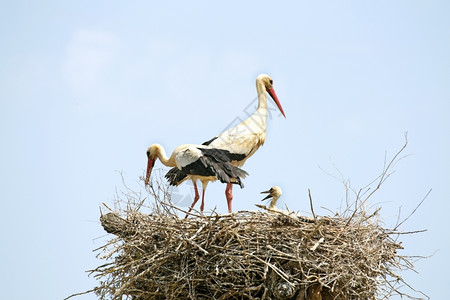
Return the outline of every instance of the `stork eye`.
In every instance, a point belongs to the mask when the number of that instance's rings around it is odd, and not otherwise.
[[[146,153],[147,157],[150,156],[150,151],[147,151]]]
[[[270,84],[273,85],[273,81],[274,80],[270,79]]]

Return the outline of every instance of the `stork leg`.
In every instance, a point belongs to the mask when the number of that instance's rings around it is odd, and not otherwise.
[[[204,207],[204,203],[205,189],[203,189],[202,196],[202,200],[200,208],[200,212],[203,213]]]
[[[195,193],[194,200],[191,206],[188,211],[188,214],[186,214],[185,218],[187,218],[189,214],[195,205],[196,203],[199,199],[200,198],[196,182],[195,180],[192,180],[194,187]],[[204,190],[203,193],[204,195]]]
[[[203,213],[204,207],[204,203],[205,193],[208,182],[209,181],[202,181],[202,189],[203,187],[202,196],[202,200],[200,208],[200,212]]]
[[[232,213],[232,203],[233,195],[232,190],[233,184],[231,183],[227,183],[227,184],[225,192],[226,197],[228,206],[228,212],[231,213]]]

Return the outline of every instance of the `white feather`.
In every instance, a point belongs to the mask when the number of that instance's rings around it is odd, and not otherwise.
[[[196,161],[203,155],[201,151],[196,147],[190,146],[188,145],[184,145],[179,147],[173,152],[176,152],[175,157],[176,164],[179,169],[180,169]]]

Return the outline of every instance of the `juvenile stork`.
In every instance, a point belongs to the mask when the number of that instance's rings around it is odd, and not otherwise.
[[[188,212],[190,212],[198,200],[199,196],[196,181],[200,180],[202,184],[202,202],[199,210],[203,213],[205,192],[207,185],[210,181],[220,180],[222,183],[233,184],[239,184],[241,188],[244,186],[240,179],[245,177],[249,174],[241,169],[231,164],[230,151],[222,149],[216,149],[202,145],[185,144],[177,147],[168,158],[165,151],[161,145],[157,144],[152,144],[146,152],[148,159],[145,185],[148,185],[153,167],[157,158],[166,166],[173,167],[165,176],[171,185],[177,186],[188,179],[192,180],[195,191],[195,195],[194,200]]]
[[[276,204],[278,200],[281,196],[282,195],[282,191],[280,187],[276,186],[275,186],[270,189],[266,191],[261,192],[261,194],[266,193],[270,194],[266,196],[262,201],[268,200],[268,199],[272,198],[270,204],[268,208],[270,210],[279,210],[276,206]]]
[[[210,147],[229,151],[232,164],[237,167],[243,166],[246,160],[256,152],[260,146],[264,144],[266,135],[266,124],[268,111],[267,102],[267,93],[272,97],[278,108],[285,118],[285,114],[273,87],[273,81],[267,74],[259,74],[256,80],[256,86],[258,98],[258,108],[251,116],[236,126],[231,128],[203,144]],[[233,196],[231,183],[227,183],[225,193],[228,206],[228,211],[232,213],[232,202]]]

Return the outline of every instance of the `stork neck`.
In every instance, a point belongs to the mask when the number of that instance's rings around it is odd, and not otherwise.
[[[276,204],[279,198],[280,197],[274,197],[270,203],[269,209],[270,207],[270,209],[274,209],[276,208]]]
[[[268,111],[267,106],[267,95],[265,87],[263,83],[259,82],[257,82],[256,87],[257,87],[258,103],[258,107],[257,109],[249,119],[251,119],[251,123],[253,123],[253,126],[257,126],[258,130],[265,133],[266,127],[266,123]]]
[[[267,112],[267,94],[266,89],[263,83],[261,82],[257,82],[256,88],[257,86],[258,104],[258,110],[261,109],[265,109]]]
[[[175,166],[174,157],[167,157],[166,153],[163,147],[162,146],[158,146],[157,149],[156,154],[159,159],[163,165],[164,164],[166,166],[171,167]]]

